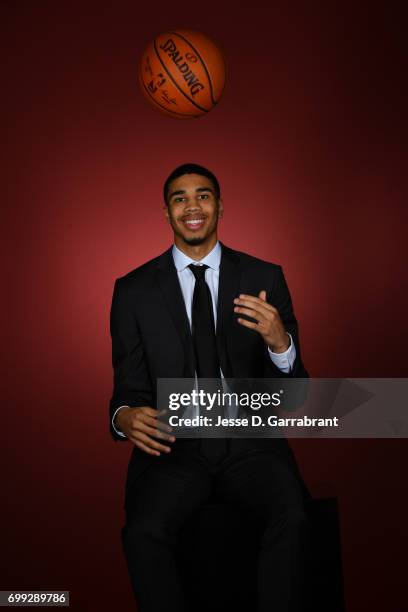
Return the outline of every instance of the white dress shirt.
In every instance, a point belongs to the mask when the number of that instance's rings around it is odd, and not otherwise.
[[[218,240],[216,244],[213,248],[204,258],[198,261],[191,258],[184,253],[175,245],[173,245],[172,252],[174,262],[177,272],[191,329],[192,317],[192,304],[195,281],[194,273],[188,267],[191,263],[201,265],[205,264],[209,267],[205,272],[205,279],[210,289],[212,299],[215,325],[217,325],[217,308],[219,277],[219,273],[221,258],[221,246]],[[289,373],[293,366],[296,356],[296,349],[290,333],[286,332],[290,339],[290,346],[284,353],[275,353],[268,348],[269,355],[274,364],[284,373]],[[120,406],[116,410],[112,418],[112,425],[115,431],[121,436],[126,437],[123,433],[116,428],[114,424],[114,420],[116,415],[120,409],[127,406]],[[187,413],[188,407],[183,416],[195,416],[195,412]],[[225,378],[220,367],[221,379]],[[235,304],[231,304],[232,309]]]

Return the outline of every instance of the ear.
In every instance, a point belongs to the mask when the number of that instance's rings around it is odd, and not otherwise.
[[[223,202],[221,198],[218,201],[218,218],[223,218],[224,211]]]
[[[169,223],[170,221],[168,209],[168,206],[165,204],[163,206],[164,213],[166,218]]]

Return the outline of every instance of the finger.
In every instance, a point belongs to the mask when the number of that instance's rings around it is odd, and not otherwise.
[[[171,451],[170,447],[163,445],[151,438],[143,432],[138,431],[133,435],[131,437],[144,443],[145,445],[158,451],[163,451],[167,453]]]
[[[144,424],[143,424],[139,430],[138,428],[138,431],[142,431],[146,433],[148,435],[152,437],[168,441],[173,442],[175,441],[175,437],[167,433],[164,433],[159,430],[155,429]]]
[[[131,427],[135,431],[142,431],[149,435],[157,438],[171,441],[175,440],[174,436],[169,435],[168,433],[164,433],[156,428],[144,422],[140,421]]]
[[[161,428],[171,432],[171,427],[162,420],[157,420],[158,417],[164,415],[169,412],[168,409],[165,408],[159,411],[159,410],[149,407],[143,407],[137,415],[138,418],[142,418],[146,422],[147,419],[153,419],[156,424],[159,423],[163,426]]]
[[[259,299],[261,299],[261,300],[266,302],[266,292],[265,290],[261,290],[259,293]]]
[[[138,440],[136,440],[135,443],[136,446],[147,453],[152,455],[159,456],[160,456],[160,452],[157,451],[150,448],[143,443]]]
[[[261,312],[277,314],[278,313],[277,309],[267,302],[264,301],[257,297],[251,296],[247,296],[244,298],[235,298],[234,303],[239,306],[244,305],[242,306],[247,306],[255,309]]]
[[[156,421],[158,425],[160,428],[166,431],[172,431],[172,427],[168,424],[168,417],[171,413],[169,409],[167,408],[163,408],[165,409],[161,410],[157,413],[157,417]]]
[[[142,414],[151,416],[155,418],[158,416],[158,410],[148,406],[141,408],[140,413]]]
[[[167,432],[172,432],[172,427],[165,422],[155,419],[151,419],[150,417],[149,421],[145,422],[154,428],[157,428]]]
[[[164,408],[162,409],[157,411],[157,417],[165,416],[166,414],[170,412],[168,408]]]
[[[235,306],[245,306],[248,308],[252,308],[266,317],[269,318],[276,316],[278,312],[275,308],[266,302],[264,302],[257,297],[255,301],[247,299],[243,300],[235,300]]]
[[[253,318],[259,322],[263,322],[265,319],[263,315],[258,311],[254,310],[256,309],[241,307],[236,307],[235,306],[234,311],[241,314],[245,314]]]
[[[259,332],[259,327],[257,323],[255,323],[248,321],[244,319],[238,318],[237,321],[242,325],[248,328],[253,329],[254,329]]]
[[[148,415],[140,415],[136,422],[142,422],[156,429],[158,428],[164,431],[170,432],[172,431],[172,427],[166,423]]]

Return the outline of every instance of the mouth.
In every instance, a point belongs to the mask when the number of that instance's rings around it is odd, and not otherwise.
[[[185,227],[192,231],[196,231],[200,229],[204,226],[205,222],[205,217],[203,216],[193,215],[189,217],[182,218],[182,222]]]

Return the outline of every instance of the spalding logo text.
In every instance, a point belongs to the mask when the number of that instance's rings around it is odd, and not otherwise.
[[[189,87],[191,94],[193,97],[201,90],[205,88],[205,87],[191,70],[185,61],[185,57],[181,54],[176,45],[172,39],[169,39],[159,47],[164,50],[173,61],[183,76]],[[189,54],[186,54],[186,59]]]

